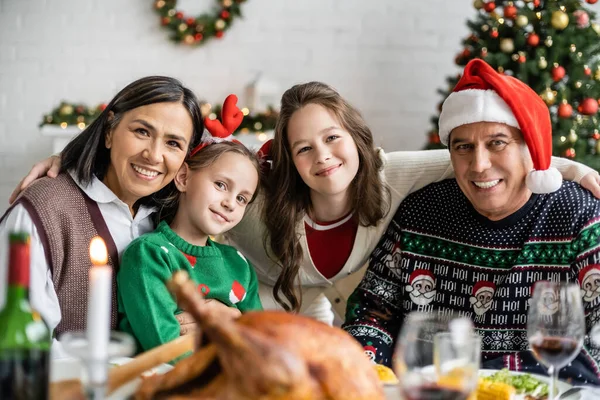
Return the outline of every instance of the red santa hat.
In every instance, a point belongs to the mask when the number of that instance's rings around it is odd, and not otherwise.
[[[578,279],[580,286],[584,284],[583,283],[590,275],[595,274],[600,274],[600,265],[598,264],[591,264],[581,270],[578,275]]]
[[[475,284],[473,290],[473,296],[477,296],[480,292],[488,291],[492,293],[494,292],[496,287],[494,283],[493,282],[485,281],[480,281]]]
[[[364,351],[367,352],[373,352],[371,353],[376,354],[376,352],[377,352],[375,347],[371,345],[367,345],[365,346],[364,347]]]
[[[549,193],[558,190],[562,183],[562,176],[555,168],[550,167],[552,151],[552,127],[548,108],[539,95],[524,83],[515,78],[501,74],[481,59],[473,59],[466,66],[459,82],[445,101],[439,120],[439,135],[442,143],[448,145],[450,133],[455,127],[478,122],[493,122],[502,123],[520,129],[532,158],[534,169],[527,175],[526,182],[529,189],[535,193]]]
[[[433,285],[434,283],[435,278],[434,276],[430,271],[421,269],[415,269],[411,275],[410,274],[409,281],[410,285],[413,285],[413,282],[417,281],[426,280],[430,281]]]

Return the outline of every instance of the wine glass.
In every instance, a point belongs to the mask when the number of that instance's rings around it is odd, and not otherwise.
[[[559,370],[565,366],[574,359],[581,349],[585,332],[585,321],[579,285],[562,282],[539,281],[535,283],[528,313],[527,330],[529,343],[535,358],[547,367],[550,376],[549,399],[553,399],[556,395],[555,390]]]
[[[471,321],[467,318],[456,318],[452,316],[441,316],[437,314],[411,313],[406,317],[400,334],[398,338],[393,359],[394,370],[398,377],[403,397],[409,400],[441,399],[448,400],[464,400],[476,389],[480,356],[480,337],[473,330]]]

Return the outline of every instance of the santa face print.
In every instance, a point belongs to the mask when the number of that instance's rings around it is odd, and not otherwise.
[[[553,289],[549,288],[543,288],[538,305],[538,309],[541,315],[553,315],[558,310],[559,304],[557,294]]]
[[[428,270],[420,270],[416,269],[410,276],[410,284],[405,287],[406,292],[408,292],[411,299],[416,305],[422,306],[427,305],[432,302],[436,294],[435,278]]]
[[[588,272],[585,277],[581,283],[581,291],[583,300],[587,302],[592,302],[597,298],[600,293],[600,270],[595,268]]]
[[[398,277],[401,278],[401,252],[400,248],[397,244],[394,248],[391,254],[386,254],[384,261],[385,265]]]
[[[495,291],[495,283],[486,281],[482,281],[477,283],[473,289],[473,294],[470,299],[473,308],[476,315],[480,316],[486,313],[491,307],[493,303],[493,298]]]

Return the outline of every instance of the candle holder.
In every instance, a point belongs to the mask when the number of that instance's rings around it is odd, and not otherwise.
[[[124,357],[132,355],[135,350],[135,343],[132,337],[128,333],[114,331],[110,332],[109,341],[106,354],[100,358],[94,357],[88,341],[87,332],[83,331],[76,332],[68,332],[61,335],[60,342],[67,353],[79,360],[84,366],[82,379],[88,399],[101,400],[105,398],[108,375],[109,360],[116,357]]]

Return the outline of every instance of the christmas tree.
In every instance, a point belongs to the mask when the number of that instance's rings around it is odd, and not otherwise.
[[[466,22],[472,33],[462,41],[464,48],[455,58],[456,65],[463,67],[472,58],[481,58],[502,73],[513,76],[526,83],[539,94],[549,107],[553,128],[553,154],[579,161],[600,171],[600,129],[598,115],[600,100],[600,25],[594,22],[596,15],[579,0],[522,0],[518,1],[490,0],[474,0],[474,7],[478,10],[475,19]],[[428,149],[442,148],[437,131],[438,127],[438,115],[432,118],[434,128],[429,132]],[[460,75],[447,78],[448,88],[438,91],[443,97],[438,109],[458,81]],[[591,5],[599,0],[585,0]]]

